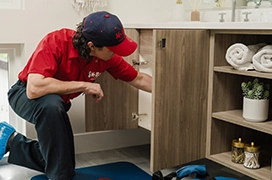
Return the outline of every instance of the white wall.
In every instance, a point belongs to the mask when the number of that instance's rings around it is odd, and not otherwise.
[[[108,0],[108,6],[109,10],[113,13],[118,14],[118,15],[123,23],[132,23],[137,22],[135,23],[148,22],[152,22],[156,21],[160,22],[165,21],[169,18],[170,18],[171,12],[170,10],[174,2],[174,0]]]
[[[0,9],[0,20],[1,24],[0,43],[21,43],[25,44],[25,53],[26,57],[24,60],[26,61],[36,46],[38,42],[44,35],[50,31],[60,28],[64,27],[75,28],[76,24],[81,21],[83,16],[76,13],[72,7],[71,3],[66,0],[57,0],[59,1],[51,0],[40,0],[36,1],[30,0],[25,0],[25,10],[6,10]]]
[[[112,12],[117,14],[121,19],[124,24],[130,23],[157,22],[167,22],[172,21],[172,17],[175,6],[177,0],[108,0],[108,9]],[[208,9],[215,8],[216,6],[215,0],[182,0],[184,7],[184,17],[183,19],[187,21],[190,20],[190,12],[195,8],[201,11]],[[232,4],[232,0],[223,0],[222,7],[230,8]],[[246,0],[237,0],[237,6],[241,6],[246,4]]]

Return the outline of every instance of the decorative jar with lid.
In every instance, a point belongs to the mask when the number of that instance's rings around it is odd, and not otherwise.
[[[252,169],[258,169],[260,167],[259,160],[259,156],[260,148],[259,146],[255,146],[253,141],[252,143],[251,141],[251,144],[246,144],[244,148],[245,159],[244,162],[244,167]]]
[[[244,143],[243,143],[241,138],[237,139],[239,140],[235,139],[232,142],[232,153],[231,158],[232,162],[242,164],[244,163]]]

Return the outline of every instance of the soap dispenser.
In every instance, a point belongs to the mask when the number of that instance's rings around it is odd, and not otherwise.
[[[176,0],[176,2],[173,9],[173,13],[172,20],[176,22],[179,22],[184,21],[184,6],[182,2],[182,0]]]

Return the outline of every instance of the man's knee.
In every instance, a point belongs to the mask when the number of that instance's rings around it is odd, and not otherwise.
[[[50,114],[62,113],[65,112],[65,106],[64,102],[60,96],[59,95],[51,94],[49,95],[47,95],[40,98],[39,101],[43,112],[47,114],[47,115]]]

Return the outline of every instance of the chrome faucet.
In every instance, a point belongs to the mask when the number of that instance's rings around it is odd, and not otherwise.
[[[236,1],[238,0],[232,0],[232,12],[231,21],[234,22],[235,21],[235,17],[236,5]]]

